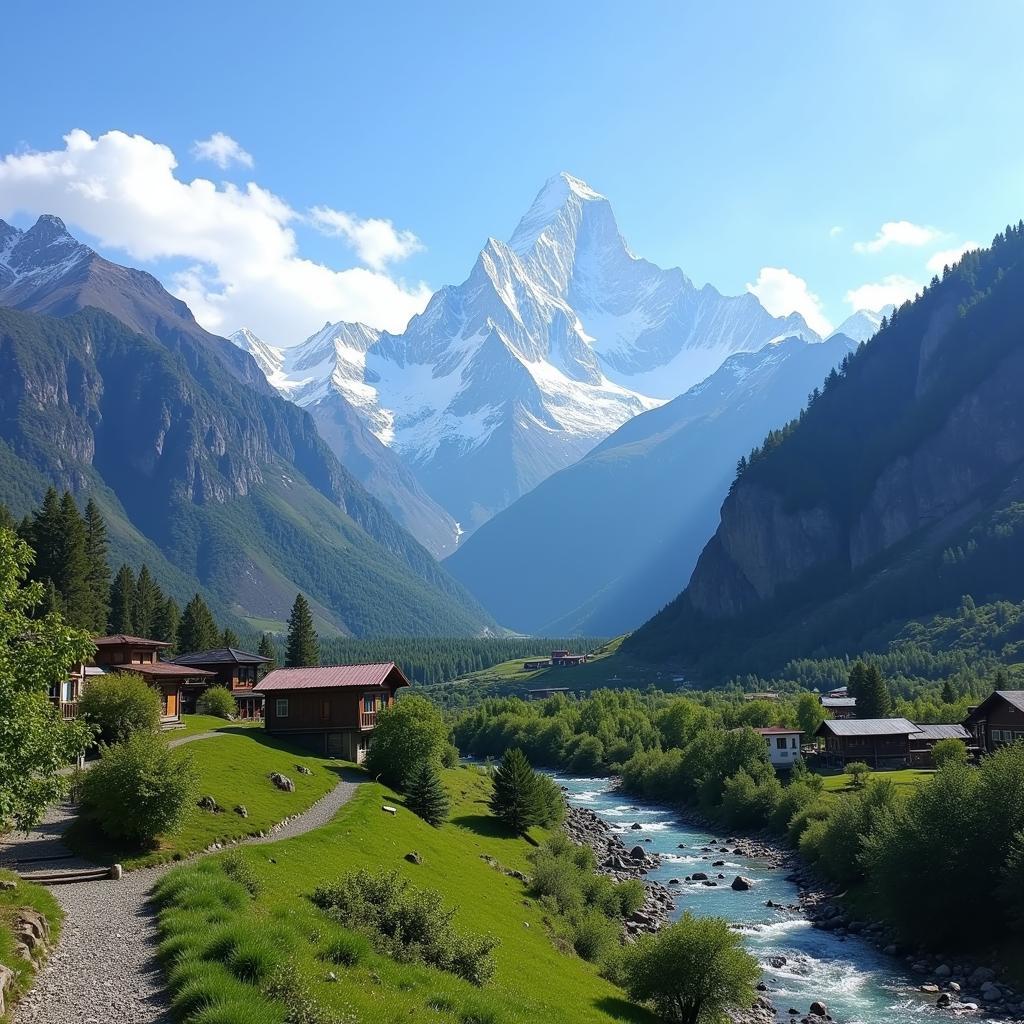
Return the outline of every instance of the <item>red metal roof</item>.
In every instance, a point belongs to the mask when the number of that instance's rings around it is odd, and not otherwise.
[[[93,643],[98,646],[117,645],[126,645],[160,647],[167,647],[171,646],[169,643],[156,640],[121,634],[104,636],[93,638]]]
[[[381,686],[393,672],[397,674],[397,685],[408,685],[408,681],[394,663],[328,666],[312,668],[281,668],[270,672],[254,687],[254,691],[269,691],[347,687],[371,688]]]
[[[785,735],[802,734],[802,730],[798,728],[770,727],[758,727],[753,730],[762,736],[775,735]]]

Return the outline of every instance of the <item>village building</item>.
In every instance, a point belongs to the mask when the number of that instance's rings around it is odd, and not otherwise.
[[[263,717],[263,696],[253,692],[262,666],[269,664],[270,658],[229,647],[223,647],[179,656],[171,661],[176,665],[200,669],[212,673],[212,677],[190,680],[184,688],[182,697],[185,713],[194,713],[199,697],[211,686],[221,686],[230,690],[235,698],[237,707],[237,718],[244,720],[257,720]]]
[[[1024,739],[1024,690],[1002,690],[994,692],[979,705],[970,710],[964,724],[971,733],[980,749],[989,753],[1005,745]]]
[[[566,650],[556,650],[551,652],[551,656],[550,660],[552,667],[571,667],[586,663],[588,659],[588,655],[584,654],[576,654]]]
[[[834,720],[846,720],[853,719],[856,714],[856,698],[845,696],[834,696],[829,695],[819,697],[819,704],[831,714]]]
[[[915,765],[933,766],[933,749],[936,743],[945,739],[955,739],[963,742],[971,754],[976,754],[978,749],[974,738],[962,724],[919,724],[915,733],[910,736],[910,764]]]
[[[780,727],[760,727],[753,730],[765,739],[768,749],[770,762],[777,769],[790,769],[801,756],[801,746],[802,730]]]
[[[94,662],[105,674],[126,672],[141,675],[161,695],[161,722],[164,727],[173,727],[180,724],[182,711],[182,689],[190,681],[213,678],[213,673],[197,668],[160,661],[157,654],[172,645],[165,642],[122,634],[94,638],[97,651]]]
[[[744,693],[742,698],[746,701],[763,701],[776,702],[781,699],[781,693],[772,691],[770,692],[760,692]]]
[[[903,767],[910,762],[910,737],[919,729],[914,723],[902,718],[884,719],[842,720],[826,720],[819,727],[815,735],[825,741],[824,755],[826,766],[842,768],[847,762],[862,761],[874,768]]]
[[[568,694],[572,692],[569,688],[549,687],[532,689],[526,691],[530,700],[544,700],[559,694]]]
[[[331,666],[315,668],[282,668],[269,672],[254,688],[254,693],[265,698],[264,725],[269,734],[283,737],[316,752],[360,763],[364,760],[381,710],[393,704],[398,689],[410,683],[394,663]]]
[[[534,671],[546,668],[551,667],[551,662],[550,658],[536,658],[523,661],[523,671]]]

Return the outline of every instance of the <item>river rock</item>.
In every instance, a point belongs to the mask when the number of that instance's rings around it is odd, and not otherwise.
[[[635,822],[630,826],[631,830],[640,830],[642,829],[642,825],[636,822]]]
[[[816,1015],[822,1017],[826,1017],[828,1013],[827,1005],[822,1001],[816,1000],[809,1006],[809,1011],[811,1015]]]
[[[987,982],[993,981],[995,977],[995,972],[989,968],[982,966],[975,969],[969,976],[968,981],[971,986],[980,986]]]
[[[646,860],[646,852],[641,846],[634,846],[629,853],[630,858],[634,860]]]
[[[936,1002],[936,1006],[940,1008],[947,1008],[951,1006],[952,999],[949,993],[941,993]]]
[[[708,875],[704,872],[699,871],[694,873],[689,877],[694,881],[704,881],[708,880]]]
[[[752,887],[753,884],[751,880],[741,876],[736,876],[731,885],[732,890],[737,891],[749,891]]]

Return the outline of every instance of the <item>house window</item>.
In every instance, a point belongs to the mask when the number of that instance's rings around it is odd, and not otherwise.
[[[799,743],[799,738],[795,736],[791,738],[791,749],[798,749]]]
[[[67,680],[62,684],[63,690],[62,700],[66,702],[72,702],[75,698],[75,680]]]
[[[371,713],[377,710],[377,695],[368,695],[363,697],[363,711],[366,713]]]
[[[778,750],[787,750],[787,743],[785,737],[777,737],[776,742],[776,746]]]
[[[329,721],[330,717],[331,705],[329,700],[321,700],[320,711],[320,717],[322,721]]]
[[[289,712],[288,699],[276,699],[276,717],[281,718],[288,717]]]

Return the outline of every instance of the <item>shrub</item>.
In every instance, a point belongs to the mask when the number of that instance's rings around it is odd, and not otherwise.
[[[941,768],[948,764],[955,763],[966,764],[968,760],[968,752],[966,744],[961,739],[947,738],[936,742],[932,751],[933,762],[936,768]]]
[[[767,825],[773,818],[782,798],[783,788],[774,774],[760,782],[755,781],[744,769],[725,780],[722,796],[722,813],[727,824],[743,828],[758,828]]]
[[[171,750],[159,736],[138,732],[122,743],[104,749],[100,760],[87,775],[83,784],[82,813],[109,837],[141,846],[151,843],[158,836],[173,830],[181,821],[196,789],[197,779],[190,755],[185,750]]]
[[[199,698],[196,705],[198,713],[218,717],[224,719],[231,719],[235,717],[237,710],[237,704],[229,688],[222,686],[210,686]]]
[[[253,995],[252,990],[241,981],[234,977],[225,965],[200,959],[172,996],[171,1005],[177,1015],[191,1020],[191,1015],[203,1009],[228,1000],[245,999]]]
[[[864,762],[852,762],[846,765],[846,772],[851,776],[851,785],[855,788],[863,788],[872,772],[871,766]]]
[[[493,975],[494,967],[492,952],[497,943],[496,938],[459,933],[451,924],[456,910],[444,908],[440,893],[415,887],[395,871],[375,873],[361,869],[342,876],[337,882],[318,887],[312,895],[313,903],[340,923],[357,927],[367,932],[382,951],[400,960],[419,962],[453,973],[475,984],[483,984]]]
[[[729,1008],[750,1006],[755,996],[754,985],[760,974],[758,964],[742,947],[742,938],[723,920],[716,918],[695,918],[686,913],[679,921],[651,935],[643,936],[623,953],[622,968],[626,991],[633,1000],[651,1003],[661,1018],[674,1024],[704,1024],[719,1020]]]
[[[406,784],[406,803],[408,808],[429,824],[437,828],[447,820],[450,809],[450,799],[438,767],[433,762],[423,761],[410,771]]]
[[[451,746],[449,730],[436,704],[416,694],[409,694],[379,713],[373,739],[366,762],[368,772],[394,788],[404,789],[409,768],[425,761],[436,763],[442,761]]]
[[[97,742],[108,746],[124,742],[137,733],[156,733],[160,730],[161,703],[160,694],[139,675],[127,673],[98,676],[90,679],[82,694],[79,706],[80,717],[93,727]]]
[[[370,944],[365,936],[350,931],[343,931],[332,937],[323,948],[320,955],[322,959],[334,964],[349,967],[354,966],[364,960],[370,951]]]
[[[226,876],[245,888],[251,897],[258,897],[262,891],[262,882],[248,861],[241,852],[237,851],[232,851],[220,858],[220,866]]]
[[[619,924],[597,909],[592,909],[581,916],[572,926],[572,940],[575,951],[583,959],[596,963],[601,961],[618,946],[621,932]]]
[[[188,1018],[188,1024],[281,1024],[291,1019],[284,1008],[258,996],[250,990],[242,997],[223,1001],[213,1005],[206,1006]]]

